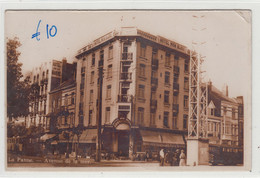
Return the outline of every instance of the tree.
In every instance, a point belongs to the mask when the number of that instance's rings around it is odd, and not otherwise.
[[[21,53],[17,50],[21,45],[18,38],[16,37],[13,39],[8,39],[7,44],[7,115],[9,118],[11,122],[13,118],[16,118],[20,116],[27,116],[29,112],[28,113],[29,107],[29,100],[28,96],[30,91],[29,80],[28,78],[22,81],[22,68],[21,70],[22,63],[19,63],[18,60]]]

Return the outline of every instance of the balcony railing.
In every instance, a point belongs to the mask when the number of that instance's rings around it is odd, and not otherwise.
[[[179,112],[179,104],[174,104],[172,105],[173,111],[173,112],[177,112],[175,113]]]
[[[84,89],[84,83],[82,83],[81,82],[80,87],[81,90]]]
[[[179,74],[180,70],[179,66],[175,66],[174,64],[174,73]]]
[[[157,100],[155,100],[151,99],[150,102],[150,106],[156,108],[157,106]]]
[[[153,58],[152,61],[152,68],[153,70],[157,70],[158,68],[158,63],[159,65],[158,59]]]
[[[179,90],[179,84],[177,83],[173,83],[173,88],[175,92],[178,92]]]
[[[118,95],[118,102],[131,102],[131,97],[128,95],[121,94],[123,95]]]
[[[132,73],[124,72],[123,71],[120,75],[120,79],[123,80],[132,80]]]
[[[132,61],[133,59],[133,53],[122,53],[122,60],[125,61]]]
[[[158,78],[156,78],[152,77],[151,80],[151,84],[158,85]]]

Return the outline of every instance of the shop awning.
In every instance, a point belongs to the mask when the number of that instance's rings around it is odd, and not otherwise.
[[[44,134],[44,135],[40,137],[40,139],[41,141],[45,141],[55,137],[57,135],[55,134]]]
[[[51,142],[51,145],[57,145],[59,143],[55,140]]]
[[[155,146],[166,147],[184,147],[185,145],[182,135],[178,135],[178,134],[164,132],[154,131],[141,130],[140,132],[142,137],[143,145]]]
[[[84,130],[81,135],[79,139],[79,143],[96,143],[97,134],[97,130],[95,129],[86,129],[88,130]]]

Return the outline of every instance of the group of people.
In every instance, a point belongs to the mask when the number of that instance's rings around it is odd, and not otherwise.
[[[185,166],[186,164],[186,156],[183,149],[182,151],[181,149],[181,153],[179,149],[178,148],[175,152],[169,151],[164,150],[166,149],[161,149],[159,154],[160,156],[160,166],[164,166],[165,164],[165,163],[170,165],[173,166]]]

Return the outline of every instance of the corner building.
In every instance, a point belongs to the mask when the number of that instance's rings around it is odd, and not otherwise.
[[[120,155],[121,156],[131,157],[134,153],[148,151],[156,152],[162,148],[175,149],[185,149],[185,139],[187,132],[189,76],[189,50],[184,46],[175,42],[160,36],[156,36],[135,28],[130,27],[110,32],[94,41],[88,45],[79,50],[76,56],[78,60],[77,66],[76,109],[76,113],[75,117],[76,125],[82,125],[87,130],[92,130],[93,138],[92,140],[97,138],[96,126],[97,114],[97,103],[98,99],[102,99],[102,114],[101,118],[102,126],[102,150]],[[102,97],[98,98],[98,93],[99,67],[103,68]],[[84,144],[88,141],[81,140]]]

